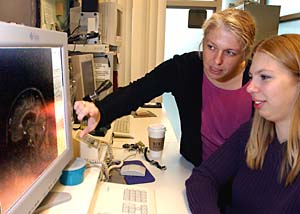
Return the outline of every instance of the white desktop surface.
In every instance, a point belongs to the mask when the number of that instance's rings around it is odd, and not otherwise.
[[[78,185],[71,186],[67,186],[63,185],[59,182],[55,185],[52,191],[59,192],[66,192],[71,194],[72,198],[71,200],[52,207],[39,213],[42,214],[54,213],[57,214],[65,214],[69,213],[76,214],[87,214],[89,209],[90,204],[92,200],[95,188],[96,188],[98,177],[100,173],[100,169],[98,168],[89,168],[85,170],[84,177],[84,182]]]
[[[180,144],[177,139],[170,122],[164,109],[148,108],[148,110],[156,114],[158,117],[136,118],[130,117],[130,129],[135,138],[133,139],[127,139],[115,138],[113,145],[115,147],[121,148],[123,144],[127,142],[131,143],[135,143],[140,140],[148,147],[148,134],[147,130],[148,124],[157,123],[165,124],[167,130],[165,136],[165,141],[164,148],[161,160],[157,160],[163,165],[166,165],[167,170],[165,171],[159,169],[145,161],[143,154],[138,154],[134,157],[132,157],[128,160],[138,159],[143,161],[144,164],[155,178],[155,182],[143,184],[139,184],[137,185],[146,186],[155,189],[157,213],[162,214],[170,213],[175,214],[181,214],[190,213],[187,202],[185,191],[185,180],[190,176],[193,166],[193,165],[184,159],[179,152]],[[114,157],[118,159],[124,158],[130,154],[134,154],[134,152],[126,152],[122,149],[114,149]],[[96,203],[101,203],[101,199],[94,198]]]
[[[148,137],[147,128],[148,124],[157,123],[163,123],[166,127],[165,144],[161,160],[157,160],[163,165],[166,165],[167,169],[164,171],[159,169],[145,161],[143,154],[138,154],[126,160],[141,160],[155,178],[155,181],[151,183],[141,184],[136,184],[139,185],[149,187],[155,190],[157,214],[164,214],[168,213],[177,214],[181,214],[190,213],[185,192],[185,180],[190,176],[193,166],[193,165],[180,156],[179,149],[180,145],[176,138],[175,134],[173,130],[164,108],[151,108],[146,109],[156,114],[157,117],[134,118],[130,115],[130,128],[135,138],[133,139],[114,139],[113,145],[114,157],[116,159],[122,159],[126,157],[130,154],[134,154],[134,152],[130,152],[120,149],[124,143],[135,143],[141,141],[148,146]],[[72,200],[56,206],[43,212],[43,213],[77,213],[81,214],[86,213],[93,213],[96,211],[92,209],[94,203],[101,203],[101,199],[97,197],[97,194],[94,194],[96,182],[95,177],[100,174],[98,169],[93,168],[87,170],[86,175],[82,184],[72,187],[68,187],[58,184],[55,186],[55,190],[71,192],[72,196]]]

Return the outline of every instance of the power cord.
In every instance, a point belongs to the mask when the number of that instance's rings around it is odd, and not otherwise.
[[[107,164],[103,161],[93,160],[88,160],[86,159],[87,162],[86,167],[89,168],[95,167],[100,169],[100,170],[99,178],[97,178],[101,181],[107,181],[109,177],[109,173]]]
[[[97,32],[92,31],[92,32],[85,34],[70,35],[68,38],[68,44],[79,43],[79,42],[82,43],[87,43],[87,41],[91,39],[96,38],[99,36],[99,33]]]
[[[95,167],[100,168],[100,173],[99,180],[102,181],[102,180],[107,181],[109,180],[109,173],[112,168],[116,168],[119,166],[115,165],[114,167],[112,166],[109,167],[109,166],[113,161],[113,154],[112,147],[110,143],[103,141],[101,141],[97,143],[99,144],[93,144],[92,146],[98,150],[98,152],[101,151],[101,144],[103,144],[107,146],[107,150],[105,154],[105,157],[103,161],[97,160],[86,159],[88,166],[86,167]],[[98,155],[101,156],[101,154]]]
[[[114,161],[112,161],[112,163],[116,162],[116,164],[112,164],[109,166],[107,172],[108,170],[108,174],[109,178],[108,176],[107,181],[110,177],[110,172],[112,169],[121,168],[123,166],[124,162],[125,161],[120,160],[122,161],[116,160]]]
[[[167,168],[166,166],[160,164],[158,161],[152,160],[149,159],[147,154],[148,152],[148,147],[147,147],[140,141],[134,144],[130,144],[126,143],[122,145],[123,148],[128,150],[129,151],[135,151],[141,153],[143,152],[144,154],[145,160],[159,169],[164,170],[168,169]]]
[[[158,169],[165,170],[167,169],[167,167],[163,165],[160,165],[160,163],[154,160],[150,160],[148,157],[147,153],[148,151],[148,147],[145,147],[144,152],[144,156],[147,162],[148,162],[152,165],[156,166]]]

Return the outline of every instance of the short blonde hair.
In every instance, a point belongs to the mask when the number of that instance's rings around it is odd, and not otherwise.
[[[204,23],[202,27],[204,32],[204,40],[210,30],[221,27],[225,27],[231,32],[239,38],[240,38],[243,45],[243,49],[245,52],[245,56],[246,58],[250,57],[250,52],[255,40],[256,24],[254,18],[246,11],[238,9],[233,8],[229,8],[222,11],[216,12],[207,20]]]

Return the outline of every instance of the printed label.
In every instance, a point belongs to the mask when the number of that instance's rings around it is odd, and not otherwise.
[[[149,137],[149,149],[153,151],[162,151],[164,146],[164,138],[153,138]]]

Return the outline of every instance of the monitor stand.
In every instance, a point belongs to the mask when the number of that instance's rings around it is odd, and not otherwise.
[[[35,210],[34,214],[37,214],[45,210],[54,206],[70,200],[71,200],[72,197],[70,193],[64,192],[49,192],[48,194],[43,200],[37,209]]]

